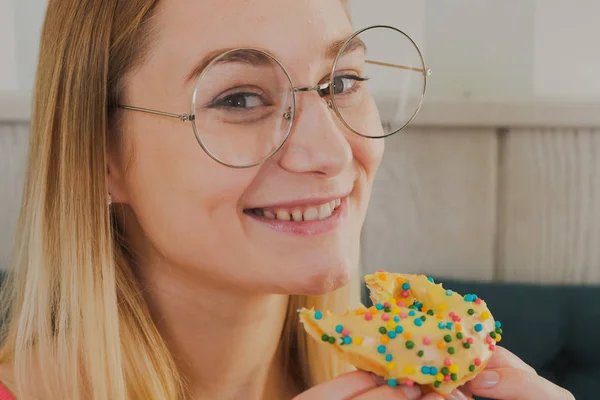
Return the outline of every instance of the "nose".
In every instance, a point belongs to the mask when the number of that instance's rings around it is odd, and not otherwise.
[[[279,164],[282,168],[290,172],[301,173],[317,173],[328,176],[335,176],[342,172],[352,161],[353,156],[352,149],[345,135],[344,130],[337,122],[337,118],[326,102],[315,92],[310,92],[299,96],[296,110],[296,114],[293,129],[281,153]]]

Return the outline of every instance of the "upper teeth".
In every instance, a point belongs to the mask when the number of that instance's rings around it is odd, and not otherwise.
[[[267,218],[290,221],[290,220],[297,221],[302,221],[321,220],[330,216],[333,212],[341,203],[341,199],[337,199],[330,202],[316,206],[311,206],[304,209],[294,208],[296,209],[277,209],[269,210],[255,209],[254,213],[259,216],[263,216]]]

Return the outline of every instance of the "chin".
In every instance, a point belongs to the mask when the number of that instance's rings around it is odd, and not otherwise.
[[[309,295],[323,295],[334,291],[348,284],[353,276],[357,271],[358,267],[358,261],[347,259],[326,265],[315,267],[314,265],[308,268],[303,269],[297,278],[294,294]]]

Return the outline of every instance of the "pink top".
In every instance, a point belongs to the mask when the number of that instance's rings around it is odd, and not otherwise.
[[[0,384],[0,400],[16,400],[15,398],[9,390],[1,383]]]

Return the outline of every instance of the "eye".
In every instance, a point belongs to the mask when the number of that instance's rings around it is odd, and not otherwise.
[[[236,93],[230,94],[221,97],[217,99],[211,103],[210,108],[240,109],[251,109],[262,106],[268,105],[261,94],[249,92],[240,92]]]
[[[347,74],[334,77],[332,87],[333,85],[333,93],[336,95],[347,93],[351,93],[359,88],[361,82],[367,81],[369,78],[365,77],[361,77],[356,75]]]

